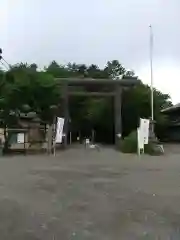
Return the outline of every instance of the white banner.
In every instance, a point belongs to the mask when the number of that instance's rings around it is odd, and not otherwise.
[[[148,144],[149,136],[149,119],[144,119],[140,118],[140,131],[142,135],[144,140],[144,144]]]
[[[64,118],[59,118],[58,116],[57,121],[56,136],[55,142],[58,143],[62,143],[63,132],[64,122]]]
[[[18,133],[17,136],[17,143],[24,143],[25,141],[25,134],[23,133]]]
[[[149,136],[149,122],[151,122],[147,119],[141,119],[140,117],[140,126],[137,130],[137,135],[138,147],[137,145],[138,149],[138,154],[140,155],[141,153],[141,151],[142,149],[144,154],[144,145],[147,144],[148,144]]]

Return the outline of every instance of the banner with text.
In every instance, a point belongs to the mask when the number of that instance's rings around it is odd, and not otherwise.
[[[64,118],[59,118],[58,116],[57,121],[56,136],[55,142],[58,143],[62,143],[63,132],[64,122]]]
[[[149,119],[144,119],[140,118],[140,126],[137,130],[137,137],[138,145],[137,143],[138,147],[137,145],[138,149],[138,153],[140,156],[141,150],[142,150],[144,154],[144,145],[148,144],[149,138],[149,123],[150,123]]]
[[[149,119],[144,119],[140,118],[140,130],[144,140],[144,144],[148,144],[149,136],[149,123],[150,123]]]

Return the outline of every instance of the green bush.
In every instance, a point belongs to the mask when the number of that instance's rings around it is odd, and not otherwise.
[[[146,146],[145,144],[144,152],[145,150],[145,153],[153,156],[159,156],[164,154],[165,153],[161,151],[163,150],[158,146],[161,146],[156,143],[149,142]]]
[[[121,143],[120,148],[123,153],[137,153],[137,131],[132,131],[128,136],[123,139]],[[153,155],[162,155],[162,153],[158,147],[158,145],[152,142],[149,142],[148,144],[144,146],[144,151],[146,154]]]
[[[121,145],[121,151],[125,153],[137,153],[137,131],[134,131],[132,132],[126,137],[122,140]]]

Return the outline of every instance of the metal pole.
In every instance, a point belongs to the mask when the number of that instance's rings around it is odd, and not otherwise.
[[[151,83],[151,119],[153,123],[154,120],[154,95],[153,90],[154,92],[153,87],[153,30],[151,25],[149,26],[150,30],[150,67]]]

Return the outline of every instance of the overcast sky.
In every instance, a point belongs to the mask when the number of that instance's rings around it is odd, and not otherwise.
[[[149,25],[152,24],[154,35],[154,85],[162,91],[171,94],[174,103],[180,102],[179,88],[180,84],[180,0],[73,0],[0,0],[0,45],[3,49],[4,57],[11,64],[19,62],[27,62],[31,63],[36,62],[40,66],[47,65],[50,61],[55,60],[61,63],[75,62],[80,63],[95,63],[103,67],[108,60],[118,59],[126,68],[135,70],[136,74],[146,83],[150,83],[149,54]]]

